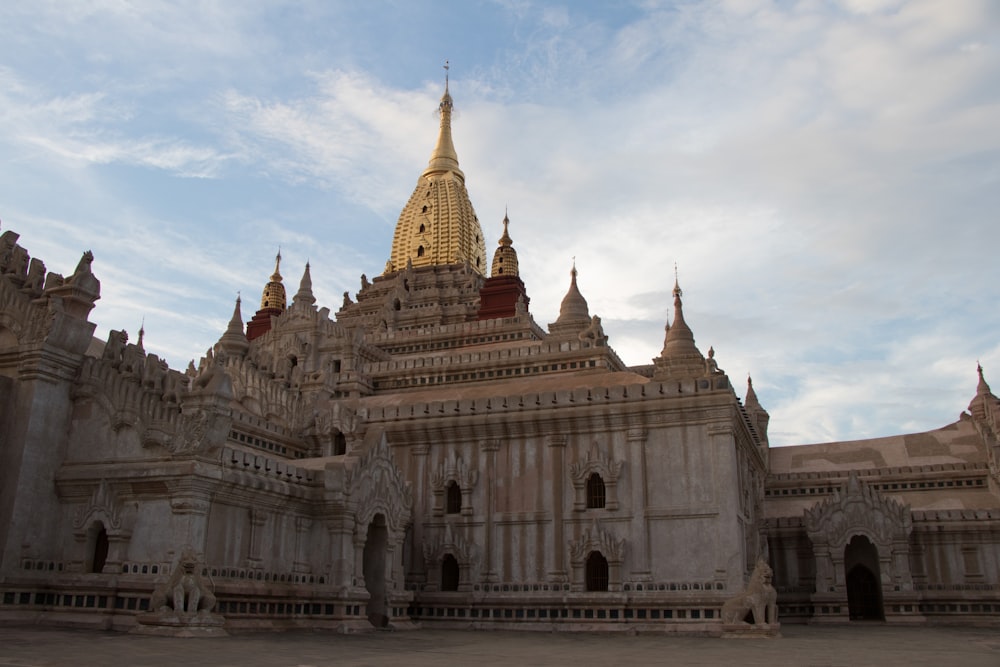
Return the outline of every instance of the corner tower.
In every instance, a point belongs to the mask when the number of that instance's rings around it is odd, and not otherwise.
[[[499,241],[499,245],[494,254],[491,271],[491,277],[486,280],[480,290],[480,308],[478,314],[479,320],[515,317],[521,309],[526,313],[529,301],[524,284],[519,277],[517,254],[508,230],[509,218],[505,213],[503,224],[503,233]]]
[[[486,251],[482,230],[465,186],[465,177],[459,165],[451,134],[451,121],[453,105],[446,78],[446,88],[439,105],[440,125],[438,140],[427,167],[419,178],[415,190],[399,216],[395,230],[390,259],[386,268],[386,273],[402,270],[410,263],[415,267],[468,263],[475,272],[481,275],[486,275]]]
[[[282,314],[286,307],[286,293],[282,281],[282,277],[280,273],[280,264],[281,258],[280,248],[275,260],[275,269],[263,291],[261,303],[261,307],[255,314],[246,327],[246,338],[251,341],[269,331],[271,327],[271,318]]]

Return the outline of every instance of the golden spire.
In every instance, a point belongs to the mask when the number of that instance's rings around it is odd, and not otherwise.
[[[261,310],[268,309],[276,309],[284,312],[286,305],[286,296],[285,289],[282,283],[282,277],[280,274],[280,266],[281,256],[279,248],[276,258],[275,268],[270,280],[264,289],[261,302]]]
[[[508,231],[509,218],[505,209],[505,216],[503,220],[503,224],[504,228],[503,233],[499,241],[499,245],[494,254],[491,270],[491,276],[496,277],[501,275],[512,276],[519,276],[519,271],[518,260],[516,251],[513,247],[513,243]]]
[[[482,230],[465,187],[465,177],[460,168],[452,137],[451,124],[453,105],[446,75],[446,87],[439,104],[440,122],[437,143],[410,199],[401,212],[395,230],[390,258],[386,266],[386,273],[402,270],[411,263],[413,267],[450,265],[467,263],[477,274],[484,275],[486,270],[486,248]]]
[[[423,173],[424,176],[442,172],[453,172],[464,181],[464,174],[459,167],[457,155],[453,142],[451,128],[451,123],[453,107],[453,101],[448,88],[448,61],[445,66],[446,74],[446,87],[439,104],[440,124],[438,140],[427,167]]]

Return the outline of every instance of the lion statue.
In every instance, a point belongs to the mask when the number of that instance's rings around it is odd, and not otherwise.
[[[777,623],[776,591],[771,583],[773,572],[769,565],[762,559],[758,560],[746,590],[726,601],[723,605],[721,614],[723,625],[745,624],[745,618],[748,612],[753,611],[754,626],[760,626]]]
[[[198,557],[193,548],[187,545],[182,551],[177,566],[167,583],[157,588],[152,595],[151,606],[154,611],[162,613],[172,612],[178,616],[209,616],[216,603],[216,597],[201,576]]]

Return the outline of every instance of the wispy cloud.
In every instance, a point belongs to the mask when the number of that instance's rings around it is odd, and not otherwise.
[[[0,7],[0,33],[11,53],[0,73],[0,143],[12,158],[0,167],[0,218],[71,269],[81,249],[94,244],[105,295],[94,315],[103,330],[133,322],[137,309],[148,313],[148,340],[177,362],[198,354],[222,334],[236,291],[243,291],[245,316],[255,305],[278,243],[290,294],[309,258],[319,301],[336,311],[344,290],[357,291],[359,273],[376,274],[387,256],[393,225],[434,145],[441,59],[452,56],[456,146],[486,237],[497,238],[505,208],[537,321],[554,321],[575,255],[582,291],[626,362],[646,363],[660,351],[677,261],[687,317],[704,352],[711,345],[737,385],[751,372],[779,444],[868,436],[939,426],[955,417],[972,396],[976,358],[1000,373],[998,285],[992,269],[1000,195],[999,5],[988,0],[845,0],[840,3],[735,1],[650,3],[615,6],[504,1],[456,8],[454,16],[476,28],[446,25],[410,2],[393,10],[310,3],[291,8],[280,3],[35,4]]]

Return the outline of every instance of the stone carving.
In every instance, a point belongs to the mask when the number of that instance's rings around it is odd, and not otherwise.
[[[410,520],[413,501],[410,486],[392,460],[387,441],[383,434],[376,445],[362,458],[358,466],[347,471],[345,478],[347,494],[354,509],[356,526],[359,532],[366,530],[376,514],[384,514],[389,532],[402,536],[404,529]]]
[[[23,280],[26,276],[29,262],[29,256],[26,249],[19,245],[15,245],[11,251],[10,258],[6,268],[5,274],[19,280]]]
[[[216,603],[216,597],[200,573],[199,559],[191,546],[185,546],[181,553],[178,563],[167,583],[158,587],[152,595],[151,606],[158,614],[172,614],[179,618],[194,616],[209,616]]]
[[[142,385],[143,387],[156,393],[161,393],[164,388],[164,380],[169,370],[167,362],[161,359],[153,353],[149,353],[144,364],[142,376]]]
[[[45,273],[45,265],[39,258],[32,258],[29,265],[27,277],[23,286],[22,290],[34,298],[40,297],[44,289]]]
[[[569,540],[569,551],[571,571],[571,590],[578,592],[583,591],[585,584],[584,577],[587,562],[592,553],[597,552],[606,559],[608,567],[608,591],[621,591],[621,570],[625,552],[625,538],[619,538],[611,532],[602,530],[595,517],[590,528],[586,529],[577,541]]]
[[[913,584],[909,560],[909,537],[912,530],[912,519],[909,506],[883,496],[866,484],[852,471],[844,487],[834,491],[833,497],[806,510],[803,519],[807,534],[812,542],[816,561],[816,592],[823,593],[839,591],[846,594],[846,584],[837,576],[843,569],[843,550],[854,536],[860,535],[870,540],[880,554],[881,584],[902,591],[913,591]]]
[[[83,253],[74,272],[67,281],[75,284],[78,283],[86,282],[88,277],[92,275],[92,265],[94,258],[92,251],[88,250]]]
[[[167,369],[163,378],[163,401],[170,403],[180,403],[183,396],[188,390],[189,376],[178,372]]]
[[[757,562],[749,583],[744,591],[726,601],[723,605],[721,613],[723,625],[746,625],[745,618],[748,612],[753,612],[753,625],[759,627],[777,626],[777,616],[776,591],[771,582],[773,573],[771,567],[761,558]]]
[[[7,273],[8,266],[10,265],[16,244],[16,242],[19,238],[19,234],[11,230],[9,230],[0,234],[0,273]]]
[[[103,359],[110,362],[113,368],[117,368],[121,365],[123,353],[128,339],[128,335],[126,331],[110,330],[107,342],[103,352]]]
[[[431,472],[431,487],[434,494],[434,514],[442,514],[444,510],[444,492],[449,483],[453,482],[458,485],[462,495],[462,514],[472,514],[471,497],[472,491],[479,479],[479,471],[466,464],[462,457],[453,453],[450,459]]]
[[[714,347],[710,346],[707,357],[705,361],[706,373],[708,375],[716,375],[723,374],[723,371],[719,369],[718,363],[715,358],[715,354]]]
[[[594,473],[599,474],[605,485],[606,491],[606,509],[615,511],[618,507],[617,492],[617,483],[625,461],[616,461],[602,453],[596,441],[593,441],[586,458],[571,464],[570,473],[575,492],[574,509],[578,511],[586,510],[586,481]]]
[[[196,551],[189,545],[183,548],[176,566],[167,582],[157,587],[152,594],[151,603],[152,613],[142,615],[136,618],[138,624],[133,631],[144,634],[155,634],[179,636],[214,636],[226,634],[222,627],[224,619],[211,613],[217,603],[211,584],[201,575],[202,565]]]
[[[78,530],[85,528],[94,520],[100,520],[108,532],[120,532],[122,527],[117,496],[109,487],[107,481],[102,479],[87,505],[78,508],[73,523],[74,528]]]
[[[120,369],[122,373],[137,381],[141,380],[144,368],[145,357],[143,349],[140,345],[130,344],[123,348]]]
[[[447,554],[452,554],[459,566],[459,589],[463,590],[471,586],[471,582],[476,579],[480,558],[479,548],[472,542],[466,540],[454,531],[451,524],[446,524],[444,531],[438,538],[424,543],[423,548],[423,553],[428,574],[428,581],[435,581],[433,573],[439,570],[442,562]]]
[[[603,330],[600,317],[593,315],[589,325],[579,333],[579,340],[589,342],[594,345],[600,347],[605,345],[608,339]]]
[[[579,540],[570,542],[570,553],[572,562],[582,564],[591,552],[598,551],[611,563],[619,563],[624,559],[625,538],[618,539],[610,532],[602,530],[595,519],[590,527],[583,534]]]
[[[913,527],[909,507],[893,499],[883,497],[866,484],[862,483],[856,473],[852,471],[845,488],[835,490],[831,499],[806,510],[804,520],[807,532],[811,538],[821,536],[833,548],[842,549],[857,532],[862,531],[877,544],[887,545],[897,540],[907,542]]]
[[[211,452],[218,449],[225,441],[231,425],[231,418],[227,415],[199,408],[188,412],[186,407],[180,428],[168,445],[171,452],[176,455],[186,455]]]

